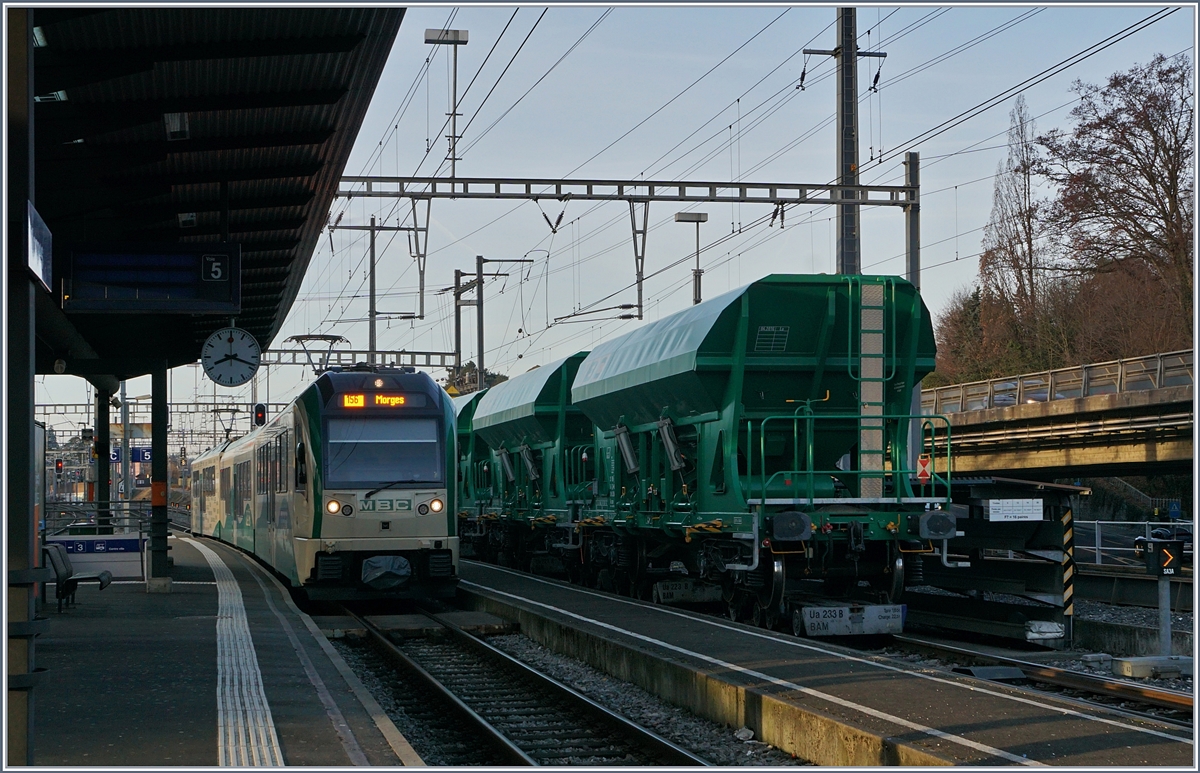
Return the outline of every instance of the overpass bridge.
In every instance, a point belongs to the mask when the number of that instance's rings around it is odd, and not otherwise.
[[[988,474],[1045,478],[1187,472],[1193,465],[1194,386],[1193,349],[922,390],[922,413],[944,415],[950,423],[954,475]],[[933,454],[944,469],[944,452]]]

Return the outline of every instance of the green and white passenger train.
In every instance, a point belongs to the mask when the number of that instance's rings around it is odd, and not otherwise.
[[[432,598],[453,596],[458,578],[459,542],[456,532],[455,473],[455,414],[449,395],[431,378],[410,368],[390,369],[362,366],[323,373],[278,415],[248,435],[226,443],[200,456],[192,464],[192,532],[221,540],[256,555],[294,588],[302,589],[311,599]]]

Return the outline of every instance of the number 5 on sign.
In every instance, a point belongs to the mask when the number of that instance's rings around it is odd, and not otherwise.
[[[222,255],[203,255],[203,264],[202,277],[204,281],[223,281],[225,277],[224,263],[228,256]]]

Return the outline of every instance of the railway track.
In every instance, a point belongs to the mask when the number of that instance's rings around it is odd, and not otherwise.
[[[458,716],[457,724],[470,727],[478,759],[454,763],[526,766],[599,766],[626,765],[707,766],[711,763],[644,729],[446,621],[425,612],[447,632],[443,637],[410,639],[398,644],[364,618],[346,609],[368,633],[373,644],[389,662],[420,683],[442,708]]]
[[[1062,696],[1134,717],[1153,720],[1189,730],[1193,728],[1194,695],[1049,666],[978,650],[962,644],[952,644],[906,634],[894,636],[895,645],[904,649],[917,651],[963,665],[1001,666],[1018,669],[1029,682],[1040,685],[1043,692],[1048,688]]]

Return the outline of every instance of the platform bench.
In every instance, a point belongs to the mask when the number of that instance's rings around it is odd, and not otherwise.
[[[112,572],[105,570],[95,573],[75,573],[71,564],[68,552],[62,544],[50,543],[43,546],[43,551],[47,563],[54,571],[56,579],[55,584],[55,593],[58,604],[58,611],[62,612],[64,600],[68,606],[74,606],[76,590],[81,582],[98,582],[100,591],[104,589],[112,582]]]

